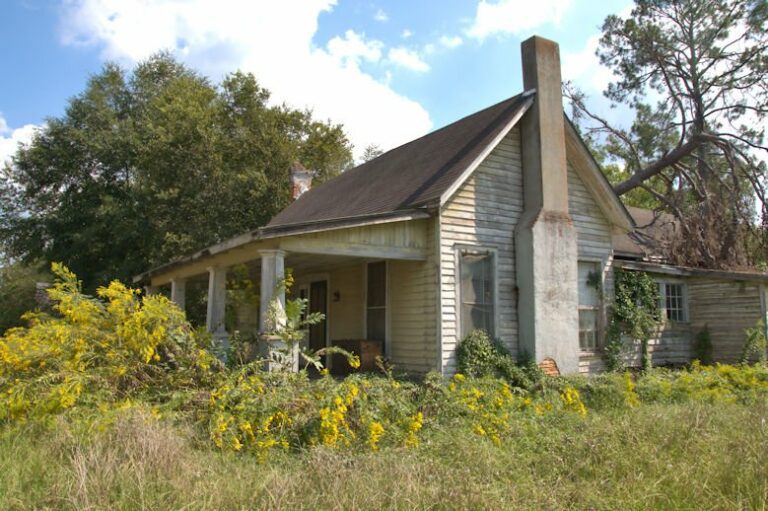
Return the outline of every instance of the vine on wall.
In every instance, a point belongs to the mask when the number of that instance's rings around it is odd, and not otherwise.
[[[641,346],[642,364],[643,369],[651,368],[651,360],[648,350],[648,343],[651,337],[661,323],[658,288],[656,283],[647,273],[638,271],[615,270],[615,298],[609,316],[609,323],[607,333],[606,353],[608,369],[612,371],[620,371],[624,369],[625,349],[623,338],[628,337],[634,342],[639,342]]]

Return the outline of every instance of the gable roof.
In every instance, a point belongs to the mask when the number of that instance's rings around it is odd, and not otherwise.
[[[391,214],[439,204],[441,198],[485,152],[506,134],[532,103],[532,93],[523,93],[468,116],[422,137],[391,150],[374,159],[347,171],[329,181],[311,189],[275,216],[263,230],[276,230],[291,226]]]

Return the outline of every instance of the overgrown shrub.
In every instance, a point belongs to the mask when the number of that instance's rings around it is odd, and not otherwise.
[[[187,322],[183,312],[165,297],[158,294],[141,298],[138,290],[130,289],[116,281],[97,290],[98,298],[84,295],[76,276],[62,265],[53,264],[56,283],[47,292],[53,303],[54,314],[34,312],[23,316],[29,326],[10,329],[0,340],[0,422],[47,416],[70,408],[81,402],[104,405],[132,399],[155,399],[177,390],[189,388],[204,388],[210,381],[210,366],[218,362],[205,350],[200,337]]]
[[[742,353],[740,357],[740,362],[745,365],[751,361],[756,361],[762,364],[766,364],[766,359],[768,347],[768,340],[766,336],[765,324],[763,320],[759,320],[754,327],[745,330],[746,338]]]
[[[273,450],[285,450],[322,445],[328,448],[338,448],[355,446],[377,451],[383,445],[413,447],[419,443],[419,433],[423,424],[418,386],[388,378],[360,375],[353,375],[340,382],[327,375],[318,380],[310,380],[305,372],[295,373],[271,373],[263,371],[256,365],[249,365],[234,373],[211,394],[208,430],[211,440],[219,449],[249,452],[264,461]]]
[[[703,329],[698,332],[694,340],[694,354],[696,359],[700,361],[701,364],[706,365],[711,365],[713,362],[713,348],[710,331],[707,324]]]
[[[500,359],[504,356],[497,347],[492,342],[487,333],[483,330],[473,330],[459,342],[456,352],[458,372],[470,377],[479,377],[495,375],[498,369]]]
[[[737,366],[717,364],[713,366],[705,366],[695,361],[689,369],[672,370],[668,369],[656,369],[637,380],[637,392],[642,403],[659,402],[665,403],[674,402],[725,402],[749,404],[768,398],[768,368],[762,365],[741,365]]]
[[[484,330],[472,330],[459,344],[457,348],[457,366],[459,373],[472,377],[479,377],[494,376],[503,378],[513,386],[528,389],[532,387],[544,378],[544,374],[534,361],[523,358],[519,361],[515,360],[506,348],[497,340],[492,340]]]

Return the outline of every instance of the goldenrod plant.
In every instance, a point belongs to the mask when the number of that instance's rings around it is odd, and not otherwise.
[[[0,421],[12,421],[51,415],[73,407],[79,403],[112,403],[139,398],[151,399],[174,389],[202,385],[211,378],[210,368],[218,363],[206,349],[206,341],[189,326],[182,311],[162,295],[141,296],[140,290],[131,289],[116,281],[97,290],[97,298],[83,294],[77,277],[62,264],[54,264],[51,269],[57,280],[47,292],[53,304],[53,314],[33,312],[24,315],[27,326],[9,329],[0,340]]]

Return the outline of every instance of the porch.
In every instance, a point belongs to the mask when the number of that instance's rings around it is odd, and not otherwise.
[[[400,368],[412,373],[424,373],[435,367],[438,359],[435,279],[436,265],[430,251],[429,219],[413,220],[256,240],[215,251],[215,246],[183,263],[149,272],[145,279],[151,292],[163,292],[190,314],[204,302],[204,326],[223,344],[236,331],[242,336],[255,336],[266,329],[265,321],[270,302],[275,298],[284,307],[286,298],[306,298],[309,303],[308,311],[324,313],[325,320],[308,328],[303,346],[314,350],[351,341],[367,341]],[[295,281],[287,297],[278,285],[289,271]],[[191,300],[203,292],[203,300]]]

